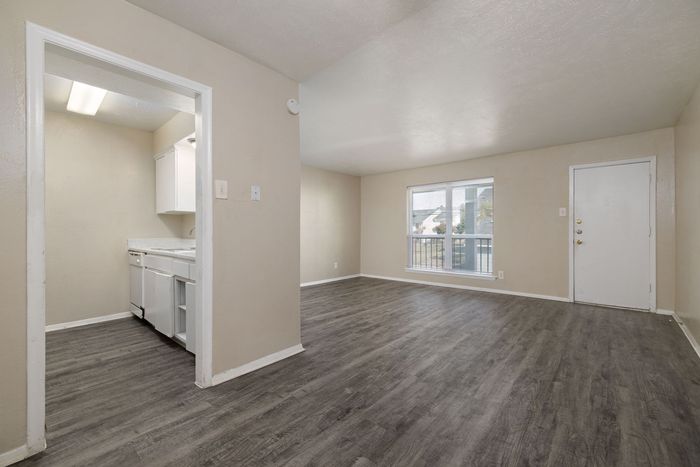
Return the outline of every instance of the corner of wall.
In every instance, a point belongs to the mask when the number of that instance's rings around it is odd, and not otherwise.
[[[675,162],[675,246],[676,268],[675,307],[676,311],[696,340],[700,339],[700,290],[696,287],[700,280],[700,249],[696,241],[700,234],[700,218],[697,214],[697,200],[700,196],[700,186],[697,182],[700,177],[700,84],[684,109],[674,128]]]
[[[360,272],[361,252],[361,181],[360,177],[308,166],[302,165],[301,185],[300,260],[300,274],[302,284],[307,285],[356,276]]]

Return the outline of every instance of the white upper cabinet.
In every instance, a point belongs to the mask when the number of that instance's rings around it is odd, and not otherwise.
[[[194,213],[196,201],[195,188],[195,150],[188,142],[179,142],[164,152],[156,156],[156,213],[161,214],[179,214]]]

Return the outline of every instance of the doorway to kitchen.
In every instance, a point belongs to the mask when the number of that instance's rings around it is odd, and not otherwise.
[[[196,214],[185,229],[196,231],[196,239],[187,245],[153,244],[145,245],[136,239],[123,247],[126,262],[126,249],[145,252],[149,249],[161,249],[150,269],[163,274],[170,272],[175,280],[171,281],[173,306],[184,312],[188,308],[197,310],[188,323],[183,315],[173,314],[173,332],[179,326],[181,339],[188,324],[195,329],[190,341],[195,358],[195,384],[201,387],[210,386],[212,377],[212,282],[213,278],[212,211],[212,157],[211,152],[212,90],[204,85],[33,24],[28,23],[26,64],[27,114],[27,409],[27,445],[32,454],[45,448],[46,301],[47,243],[45,134],[47,129],[45,106],[47,88],[61,83],[45,84],[45,71],[59,69],[67,58],[83,68],[98,67],[105,88],[118,87],[126,83],[119,76],[130,78],[130,89],[138,93],[156,89],[161,101],[175,108],[188,100],[193,103],[194,133],[179,142],[179,156],[176,144],[158,154],[159,159],[166,158],[168,167],[163,167],[163,174],[172,167],[174,175],[183,174],[183,164],[190,152],[195,160],[190,183],[195,185],[193,201],[181,198],[177,188],[169,188],[174,196],[156,209],[187,209],[194,203]],[[75,99],[75,106],[90,106],[97,99],[89,93]],[[131,307],[131,313],[138,315],[139,311]]]
[[[571,166],[570,174],[570,298],[576,302],[631,309],[655,311],[656,305],[655,208],[655,190],[656,182],[655,157],[585,165]]]

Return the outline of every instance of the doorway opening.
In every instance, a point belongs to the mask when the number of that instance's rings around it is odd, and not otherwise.
[[[189,219],[188,230],[196,233],[189,256],[195,266],[185,272],[180,263],[174,275],[172,299],[182,314],[173,313],[173,330],[177,329],[183,345],[186,328],[190,330],[190,351],[195,354],[195,385],[202,387],[210,386],[212,381],[212,249],[212,158],[211,154],[212,90],[207,86],[27,22],[26,67],[27,93],[27,445],[31,455],[45,449],[45,375],[46,367],[45,344],[47,293],[46,281],[47,273],[47,194],[45,145],[46,125],[45,100],[50,97],[47,93],[67,85],[55,76],[70,79],[72,87],[81,82],[79,75],[91,77],[82,81],[96,80],[91,87],[158,104],[152,108],[151,118],[161,110],[158,106],[182,111],[191,110],[194,126],[184,140],[172,144],[184,153],[191,149],[194,165],[192,172],[193,198],[185,209],[176,204],[174,208],[196,211],[196,217]],[[189,247],[176,245],[182,257],[187,260]],[[195,314],[185,319],[186,305],[197,310]],[[126,251],[135,245],[130,243],[125,245],[124,262],[129,260]],[[152,269],[162,272],[163,265],[153,264]],[[89,104],[90,96],[82,98],[83,105]],[[131,313],[138,315],[138,307],[131,306]],[[47,70],[54,78],[45,78]],[[164,251],[163,258],[173,258]],[[81,104],[81,98],[76,98],[77,106]],[[120,118],[118,111],[111,117]],[[174,250],[164,245],[163,250]]]

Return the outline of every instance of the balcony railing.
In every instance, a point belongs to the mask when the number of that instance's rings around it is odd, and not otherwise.
[[[492,273],[492,238],[475,237],[477,238],[452,238],[453,270],[458,271],[486,273]]]
[[[442,236],[421,236],[411,238],[412,260],[412,267],[420,269],[449,270],[456,272],[473,272],[487,274],[493,272],[492,255],[492,239],[488,237],[473,236],[465,237],[453,237],[451,241],[452,261],[451,267],[446,268],[446,250],[445,245],[446,239]]]
[[[413,267],[423,269],[444,269],[444,265],[445,253],[444,249],[445,241],[444,237],[412,237],[413,257]]]

